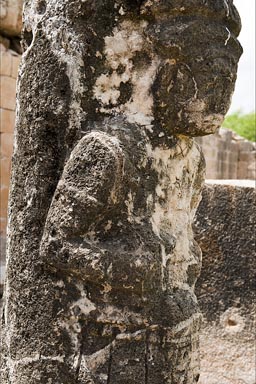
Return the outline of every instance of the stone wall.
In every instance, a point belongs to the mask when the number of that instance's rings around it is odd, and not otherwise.
[[[221,128],[216,134],[198,138],[197,141],[202,147],[206,160],[206,179],[250,179],[254,180],[256,177],[256,169],[255,165],[256,157],[256,144],[244,139],[236,134],[232,131],[227,129]]]
[[[196,238],[202,250],[203,264],[201,274],[197,284],[197,295],[204,319],[203,327],[201,331],[201,384],[255,384],[255,350],[253,333],[255,312],[255,249],[256,195],[254,187],[246,187],[214,184],[204,186],[203,197],[198,210],[195,222],[195,232]],[[237,180],[237,185],[251,185],[252,183],[241,183]]]
[[[21,50],[19,42],[19,36],[21,28],[21,24],[22,0],[0,0],[0,247],[0,288],[3,281],[4,267],[5,242],[7,218],[7,208],[9,185],[11,162],[13,143],[13,133],[15,121],[16,82]]]
[[[3,34],[9,36],[18,36],[21,30],[22,20],[22,10],[23,0],[0,0],[0,16],[1,30],[1,34]]]

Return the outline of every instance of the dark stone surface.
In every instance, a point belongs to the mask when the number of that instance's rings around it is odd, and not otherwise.
[[[164,384],[195,384],[199,380],[198,347],[200,316],[194,292],[194,285],[200,270],[200,252],[194,240],[191,225],[200,196],[204,172],[204,158],[192,136],[208,134],[219,126],[228,107],[236,76],[237,63],[241,49],[236,39],[239,29],[239,21],[231,1],[206,2],[182,2],[187,13],[177,7],[181,2],[165,3],[157,1],[71,0],[39,2],[36,7],[27,0],[24,11],[23,45],[24,51],[18,82],[18,103],[10,198],[10,233],[1,349],[1,380],[6,384]],[[214,60],[205,63],[206,45],[209,58]]]
[[[226,185],[206,185],[203,190],[203,197],[197,212],[194,225],[195,237],[202,250],[203,258],[201,275],[197,283],[196,290],[202,312],[208,321],[218,320],[221,314],[232,307],[238,308],[241,314],[248,318],[252,309],[255,298],[255,283],[256,279],[255,258],[255,250],[256,196],[255,189],[243,187],[235,187]]]

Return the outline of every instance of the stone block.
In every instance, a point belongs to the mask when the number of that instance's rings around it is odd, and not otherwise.
[[[226,129],[221,129],[220,132],[215,134],[210,137],[206,136],[207,137],[196,138],[196,141],[201,145],[206,161],[206,177],[210,179],[216,179],[245,178],[247,179],[255,177],[255,165],[256,161],[255,156],[255,144],[248,141],[239,136],[235,135],[233,132]]]
[[[220,128],[219,132],[220,138],[221,136],[223,140],[224,138],[224,141],[229,142],[232,140],[233,135],[233,131],[225,128]]]
[[[10,45],[10,40],[0,35],[0,51],[5,51],[9,49]]]
[[[256,167],[256,152],[254,151],[250,151],[249,153],[248,151],[248,155],[247,160],[248,164],[253,163],[254,163]]]
[[[218,148],[219,152],[224,153],[226,150],[227,145],[225,141],[221,138],[221,139],[218,144]]]
[[[226,155],[226,162],[228,163],[228,167],[229,166],[235,163],[236,161],[237,163],[237,159],[236,154],[234,154],[230,151],[228,151]]]
[[[201,332],[201,376],[199,384],[226,384],[237,383],[255,384],[255,358],[254,333],[255,289],[256,271],[254,267],[255,263],[255,249],[256,193],[253,187],[237,187],[229,185],[216,185],[206,185],[203,191],[203,197],[198,209],[195,222],[195,237],[202,250],[203,266],[196,290],[200,306],[205,320]]]
[[[240,141],[239,144],[239,148],[241,152],[251,152],[249,151],[253,150],[253,143],[250,142],[246,140],[242,140],[244,141]]]
[[[5,233],[0,232],[0,300],[1,300],[3,288],[5,274],[6,264],[5,258],[6,254],[6,238]],[[1,309],[1,301],[0,303],[0,311]],[[1,227],[1,222],[0,225]]]
[[[239,148],[239,146],[237,142],[233,141],[231,143],[231,147],[230,148],[233,153],[236,152],[238,152]]]
[[[13,147],[13,134],[11,133],[1,133],[0,136],[1,143],[0,152],[1,158],[10,158],[12,157]]]
[[[8,198],[9,192],[9,188],[5,187],[1,187],[0,190],[0,217],[2,218],[6,218],[7,216]]]
[[[215,171],[214,169],[209,169],[211,170],[206,171],[206,178],[209,179],[216,179],[216,178],[218,175]]]
[[[228,179],[237,179],[237,164],[235,163],[232,164],[231,162],[229,165],[228,175]]]
[[[12,70],[12,56],[10,52],[8,51],[1,51],[0,54],[0,75],[3,76],[11,76]]]
[[[11,164],[11,159],[9,158],[1,158],[0,161],[0,185],[1,187],[6,186],[4,187],[9,187],[10,180]]]
[[[12,55],[12,61],[11,76],[16,79],[18,74],[18,70],[21,58],[21,56],[17,55]]]
[[[214,184],[205,186],[203,192],[203,197],[197,212],[195,222],[195,237],[201,247],[203,254],[203,265],[201,277],[199,279],[197,288],[199,300],[203,311],[208,318],[214,320],[220,314],[235,303],[239,297],[244,306],[243,310],[247,312],[253,301],[255,276],[256,272],[255,268],[250,267],[254,265],[255,249],[255,230],[254,225],[256,221],[256,192],[253,188]],[[203,294],[204,290],[203,285],[205,283],[214,288],[214,295],[208,296]]]
[[[15,110],[16,100],[16,80],[13,78],[5,76],[1,76],[0,81],[0,107],[5,109],[14,110]]]
[[[5,264],[5,257],[6,241],[6,237],[1,235],[0,233],[0,266],[6,265]]]
[[[207,162],[206,167],[206,178],[209,179],[214,179],[218,176],[217,171],[217,166],[216,168],[217,163],[215,161],[211,160],[212,161]]]
[[[16,36],[20,35],[22,24],[22,12],[23,0],[4,0],[6,1],[1,1],[0,12],[0,18],[1,22],[0,31],[9,36]]]
[[[230,178],[228,176],[228,162],[224,160],[221,163],[221,177],[222,179],[226,179]]]
[[[15,121],[15,111],[3,109],[1,107],[0,112],[0,132],[13,133],[14,129]]]
[[[251,180],[255,180],[256,178],[256,170],[255,163],[252,164],[251,163],[248,167],[247,172],[247,178]]]
[[[230,153],[230,157],[232,161],[232,162],[236,162],[237,163],[238,162],[238,158],[239,154],[237,151],[231,151]]]
[[[218,157],[218,150],[217,146],[212,148],[211,147],[210,154],[213,159],[217,159]]]
[[[4,235],[6,234],[7,224],[7,218],[5,217],[0,217],[0,235]]]
[[[246,161],[239,161],[238,166],[237,175],[238,179],[245,179],[247,178],[247,174],[248,164]]]
[[[239,161],[246,162],[249,160],[250,156],[250,152],[246,151],[240,151],[239,156]]]

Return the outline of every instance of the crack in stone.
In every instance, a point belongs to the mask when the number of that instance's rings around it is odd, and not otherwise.
[[[113,347],[111,343],[110,347],[109,358],[108,370],[107,375],[107,384],[111,384],[111,375],[112,361],[112,357]]]

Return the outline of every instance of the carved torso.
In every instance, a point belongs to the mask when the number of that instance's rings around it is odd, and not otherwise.
[[[95,124],[92,130],[79,141],[70,156],[58,185],[49,210],[41,247],[41,256],[46,269],[52,272],[62,273],[76,286],[86,286],[86,295],[81,295],[81,288],[65,310],[64,319],[74,316],[74,308],[80,308],[73,321],[84,326],[82,341],[82,355],[85,359],[99,350],[99,345],[110,348],[122,336],[125,340],[131,332],[141,336],[142,349],[145,348],[145,336],[160,332],[167,336],[180,326],[185,336],[181,350],[191,344],[191,327],[198,326],[197,303],[192,290],[200,269],[200,253],[193,239],[191,225],[202,182],[204,166],[202,155],[196,144],[190,139],[181,139],[174,146],[153,148],[145,131],[142,127],[117,119],[108,120],[102,125]],[[100,325],[107,332],[108,337],[104,336],[104,332],[95,336],[93,330]],[[181,308],[185,304],[187,310],[185,317]],[[165,350],[171,352],[172,346],[167,346]],[[92,375],[97,375],[97,370],[92,369]],[[159,340],[158,349],[163,347]],[[189,375],[193,375],[193,366]]]

